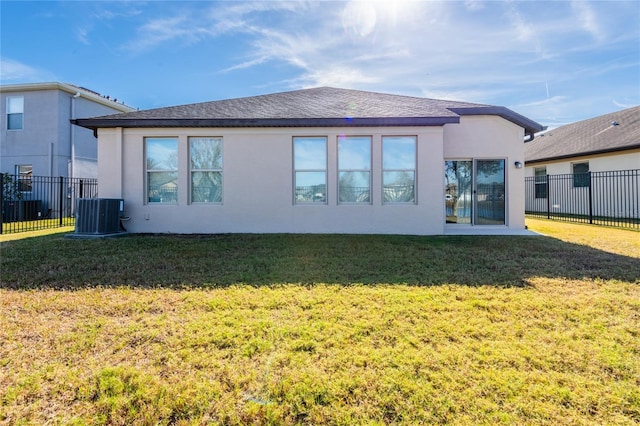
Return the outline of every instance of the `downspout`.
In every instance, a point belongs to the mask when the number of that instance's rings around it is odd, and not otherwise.
[[[70,124],[70,158],[69,177],[72,178],[74,177],[75,169],[75,126]],[[70,112],[71,116],[71,120],[75,120],[75,100],[81,96],[81,92],[77,92],[71,99],[71,110]]]
[[[54,170],[53,166],[54,158],[54,142],[50,142],[48,152],[48,164],[48,175],[49,177],[53,177]]]

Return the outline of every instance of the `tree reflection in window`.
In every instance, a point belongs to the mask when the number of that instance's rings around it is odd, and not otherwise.
[[[178,142],[177,138],[146,138],[145,143],[147,183],[147,201],[150,203],[160,203],[177,204],[178,180]]]
[[[191,137],[189,140],[190,160],[191,178],[191,202],[196,203],[221,203],[223,199],[223,182],[222,163],[223,157],[222,138],[216,137]]]
[[[392,136],[390,137],[383,137],[383,199],[384,203],[415,203],[416,161],[416,136]]]
[[[338,163],[339,169],[338,194],[340,203],[370,203],[370,181],[371,159],[371,137],[365,136],[340,136],[338,139]]]

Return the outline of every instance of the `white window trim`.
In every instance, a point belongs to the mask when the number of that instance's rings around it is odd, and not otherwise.
[[[6,101],[6,131],[20,131],[24,129],[24,96],[7,96]],[[9,116],[14,115],[19,113],[22,117],[21,123],[21,127],[13,129],[9,128],[9,121],[10,123]],[[10,112],[10,107],[9,107],[11,99],[21,99],[21,112]]]

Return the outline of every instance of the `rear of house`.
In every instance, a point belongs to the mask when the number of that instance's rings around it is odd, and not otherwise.
[[[126,228],[131,232],[212,233],[345,233],[430,235],[476,229],[492,232],[516,232],[524,229],[524,174],[522,168],[525,136],[541,130],[542,126],[506,108],[326,87],[75,120],[78,125],[93,129],[98,135],[100,197],[125,199]]]

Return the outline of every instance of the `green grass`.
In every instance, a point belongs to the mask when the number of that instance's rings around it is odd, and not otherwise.
[[[95,241],[64,239],[58,234],[1,243],[0,318],[0,423],[17,424],[471,424],[635,424],[640,422],[640,237],[638,232],[529,220],[530,228],[544,233],[547,237],[445,237],[285,235],[137,236]]]

